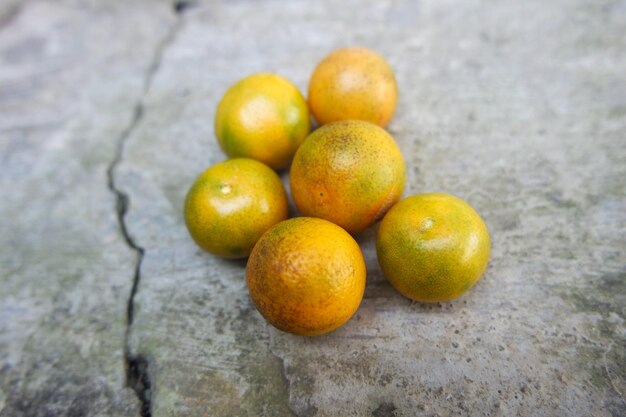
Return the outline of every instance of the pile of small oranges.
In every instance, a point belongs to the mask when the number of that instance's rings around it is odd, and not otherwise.
[[[398,93],[394,73],[383,57],[363,47],[336,50],[320,62],[311,77],[307,101],[293,84],[281,76],[267,73],[255,74],[241,80],[229,88],[219,103],[215,118],[215,132],[220,146],[230,159],[210,167],[195,180],[185,200],[184,215],[189,234],[202,249],[225,258],[248,258],[246,280],[250,296],[260,313],[273,325],[282,330],[303,335],[318,335],[334,330],[349,320],[361,303],[366,283],[366,267],[360,247],[350,234],[361,231],[382,219],[377,233],[376,253],[383,272],[391,284],[405,296],[420,302],[439,302],[457,298],[475,284],[486,268],[490,251],[490,239],[486,226],[478,214],[464,201],[448,194],[432,193],[411,196],[400,201],[406,181],[406,169],[402,154],[394,139],[384,129],[395,111]],[[302,216],[288,219],[288,196],[276,171],[290,166],[290,190],[295,204]],[[311,114],[321,127],[311,133]]]

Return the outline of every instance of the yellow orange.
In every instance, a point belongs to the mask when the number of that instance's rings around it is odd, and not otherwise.
[[[310,80],[308,96],[310,110],[318,122],[323,125],[334,121],[355,119],[368,121],[384,127],[388,124],[395,110],[397,101],[397,86],[394,73],[384,58],[373,51],[365,48],[352,47],[337,50],[333,52],[320,62],[314,71]]]
[[[400,150],[391,136],[379,126],[363,121],[342,121],[323,126],[311,134],[303,143],[295,155],[290,174],[291,191],[296,205],[303,215],[327,219],[350,232],[358,232],[380,219],[402,194],[406,179],[405,164]]]
[[[253,250],[247,264],[246,281],[250,296],[260,313],[274,326],[284,331],[302,335],[319,335],[333,330],[345,323],[355,313],[363,296],[366,279],[366,267],[360,248],[353,238],[341,228],[327,221],[315,218],[299,217],[279,223],[263,235]]]
[[[287,196],[281,181],[277,174],[267,166],[255,160],[243,158],[236,158],[219,163],[209,168],[198,177],[189,190],[185,201],[184,212],[185,221],[190,235],[199,246],[209,252],[227,258],[243,258],[249,255],[255,243],[266,230],[287,217]]]
[[[461,295],[474,285],[485,271],[489,260],[490,250],[490,238],[486,225],[473,208],[461,199],[447,194],[432,193],[412,196],[397,203],[387,214],[381,222],[378,232],[376,245],[378,260],[385,275],[389,281],[400,293],[414,300],[424,302],[436,302],[453,300]]]
[[[229,88],[219,103],[215,118],[215,132],[219,143],[224,152],[231,157],[245,157],[258,160],[275,169],[283,168],[288,165],[298,147],[310,132],[310,117],[305,99],[294,85],[283,77],[269,73],[260,73],[246,77]]]

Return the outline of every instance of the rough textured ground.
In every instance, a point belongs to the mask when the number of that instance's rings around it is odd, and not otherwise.
[[[0,214],[0,416],[202,416],[291,416],[538,415],[620,416],[626,414],[626,37],[626,0],[440,1],[267,1],[195,2],[188,7],[162,2],[10,0],[0,5]],[[492,234],[492,260],[484,278],[466,296],[452,303],[425,305],[405,300],[387,284],[374,258],[375,227],[358,235],[368,263],[368,287],[359,312],[346,326],[324,337],[306,338],[282,333],[266,324],[248,300],[244,279],[245,262],[223,261],[200,251],[187,235],[182,218],[182,200],[191,181],[207,166],[223,159],[211,130],[215,106],[229,84],[254,71],[275,71],[293,80],[303,91],[315,63],[335,47],[357,44],[372,47],[386,56],[396,72],[401,95],[397,113],[389,128],[405,155],[410,169],[406,194],[430,191],[448,192],[468,200],[484,218]]]
[[[133,116],[133,109],[143,90],[144,81],[156,46],[165,34],[163,26],[174,20],[167,5],[154,7],[149,17],[144,15],[146,4],[131,6],[106,1],[106,7],[68,2],[2,2],[0,9],[0,392],[0,416],[136,416],[139,402],[132,390],[126,387],[124,342],[127,325],[126,313],[137,255],[127,246],[119,230],[115,196],[109,188],[107,172],[117,156],[120,139]]]

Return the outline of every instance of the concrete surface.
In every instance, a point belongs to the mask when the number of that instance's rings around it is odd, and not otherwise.
[[[267,1],[195,2],[177,9],[165,1],[32,1],[8,1],[0,7],[0,147],[1,151],[0,320],[0,416],[375,416],[453,415],[626,416],[626,49],[626,0],[486,1]],[[347,325],[328,335],[309,339],[282,333],[267,325],[248,300],[244,280],[245,262],[221,260],[200,251],[187,235],[182,218],[182,202],[190,182],[207,166],[223,159],[211,129],[216,103],[230,84],[253,71],[275,71],[294,81],[303,91],[316,62],[333,49],[345,45],[366,45],[385,55],[396,72],[401,96],[397,113],[389,128],[404,153],[410,169],[405,195],[429,191],[449,192],[465,199],[483,216],[491,232],[493,248],[489,269],[477,286],[456,302],[424,306],[403,298],[387,284],[375,260],[375,227],[356,236],[368,261],[368,286],[359,312]]]

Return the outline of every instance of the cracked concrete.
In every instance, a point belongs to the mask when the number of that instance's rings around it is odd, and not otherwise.
[[[127,383],[135,392],[139,400],[139,414],[143,417],[150,417],[152,412],[150,399],[152,385],[148,369],[149,363],[143,356],[131,353],[128,343],[128,335],[133,322],[134,312],[134,298],[141,279],[141,266],[145,250],[142,246],[137,245],[129,233],[126,224],[125,217],[130,203],[128,195],[121,189],[116,186],[115,175],[115,170],[123,158],[126,142],[142,119],[144,111],[144,98],[150,89],[153,78],[160,66],[163,53],[167,47],[175,38],[177,33],[181,26],[181,19],[177,18],[155,49],[152,60],[145,73],[142,94],[134,107],[133,116],[127,128],[123,131],[119,140],[115,157],[107,169],[108,187],[116,198],[117,217],[120,230],[127,244],[136,254],[136,261],[132,284],[127,303],[127,326],[124,347],[126,365]],[[180,2],[174,6],[174,13],[179,16],[185,9],[184,3]]]
[[[152,357],[154,367],[153,415],[197,415],[210,408],[212,415],[370,415],[459,414],[620,415],[624,409],[623,393],[615,392],[611,380],[623,381],[623,296],[607,293],[599,277],[623,273],[624,240],[615,232],[624,226],[623,169],[624,153],[620,145],[622,75],[616,69],[625,63],[615,33],[620,32],[619,7],[560,2],[498,5],[396,2],[365,6],[352,1],[334,6],[331,19],[326,4],[264,2],[262,7],[244,3],[210,3],[191,9],[177,40],[168,50],[145,104],[150,110],[130,140],[120,174],[137,200],[127,220],[147,249],[136,299],[137,313],[130,338],[133,351]],[[211,122],[216,103],[231,82],[254,71],[278,71],[304,89],[315,62],[334,47],[356,43],[374,47],[388,56],[397,73],[401,92],[400,109],[390,127],[411,165],[408,192],[447,191],[468,199],[485,217],[494,237],[494,257],[487,275],[473,291],[458,302],[432,306],[418,305],[401,298],[385,281],[375,261],[372,229],[358,236],[369,264],[366,298],[356,318],[332,335],[307,340],[270,329],[253,309],[245,294],[242,263],[223,261],[200,252],[187,237],[180,210],[187,186],[203,168],[224,158],[214,141]],[[619,346],[605,371],[604,348],[612,339]],[[265,391],[269,377],[276,378],[272,392],[286,392],[273,399]],[[580,334],[589,334],[601,344],[586,343]],[[244,20],[246,26],[236,33],[230,28]],[[572,22],[585,20],[584,31]],[[618,229],[602,233],[609,223]]]
[[[149,16],[145,14],[146,4],[129,6],[122,2],[82,5],[69,1],[8,1],[1,5],[0,61],[0,145],[3,166],[0,170],[2,227],[0,242],[0,353],[0,416],[136,416],[139,405],[136,396],[126,387],[124,344],[128,296],[131,292],[134,257],[118,230],[114,199],[106,186],[107,170],[116,153],[115,138],[120,137],[143,87],[143,71],[162,35],[161,26],[171,12],[168,4],[153,8]]]
[[[626,1],[490,1],[279,2],[81,2],[67,1],[3,2],[0,18],[0,129],[1,169],[3,229],[0,274],[1,415],[286,416],[539,415],[617,416],[626,414],[626,263],[626,155],[623,145],[626,122],[626,44]],[[492,262],[485,276],[471,292],[456,302],[425,306],[404,299],[387,284],[375,260],[375,227],[356,236],[367,260],[368,280],[365,298],[356,316],[344,327],[323,337],[302,338],[280,332],[265,323],[246,296],[243,262],[221,260],[200,251],[186,234],[181,207],[189,183],[207,166],[223,159],[211,129],[216,103],[230,83],[255,71],[275,71],[294,81],[303,91],[316,62],[334,48],[352,44],[368,45],[386,55],[396,72],[400,89],[399,109],[390,127],[410,166],[406,194],[443,190],[467,199],[485,219],[493,238]],[[139,397],[126,388],[127,378]]]

